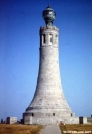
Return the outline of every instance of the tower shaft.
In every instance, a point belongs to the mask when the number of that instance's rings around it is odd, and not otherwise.
[[[65,121],[66,119],[71,117],[71,110],[66,101],[64,96],[61,84],[60,74],[59,65],[59,54],[58,49],[59,51],[58,44],[58,39],[59,29],[54,26],[45,26],[40,28],[40,50],[39,69],[37,83],[36,90],[33,99],[23,116],[24,116],[24,123],[27,124],[54,124],[61,121]],[[28,123],[28,119],[30,118],[30,120]]]
[[[41,40],[40,45],[40,54],[39,71],[38,76],[37,85],[34,97],[32,102],[30,106],[28,107],[33,107],[35,106],[42,109],[43,108],[47,110],[48,109],[58,109],[58,108],[63,110],[64,109],[69,109],[69,108],[64,97],[62,88],[61,83],[60,75],[59,64],[58,44],[58,29],[54,26],[48,26],[44,27],[41,27],[40,32],[40,36]]]

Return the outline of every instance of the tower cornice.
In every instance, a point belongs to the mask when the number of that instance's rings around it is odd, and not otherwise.
[[[52,26],[46,25],[48,26],[42,26],[41,25],[40,30],[47,30],[45,29],[56,30],[58,33],[59,31],[59,30],[56,26]]]

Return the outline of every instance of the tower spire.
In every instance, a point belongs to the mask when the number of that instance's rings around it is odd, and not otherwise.
[[[48,3],[48,7],[50,8],[50,3]]]

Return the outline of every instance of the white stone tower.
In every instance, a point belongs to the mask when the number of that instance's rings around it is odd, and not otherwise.
[[[64,121],[65,123],[69,123],[72,115],[72,112],[70,108],[67,103],[63,93],[61,82],[59,64],[59,52],[58,41],[59,29],[55,26],[53,26],[53,20],[55,19],[56,15],[55,11],[49,6],[43,12],[43,17],[45,21],[46,25],[47,26],[40,27],[40,49],[39,47],[40,52],[39,65],[39,70],[38,74],[36,90],[32,101],[28,107],[23,115],[24,124],[56,124],[57,122]]]

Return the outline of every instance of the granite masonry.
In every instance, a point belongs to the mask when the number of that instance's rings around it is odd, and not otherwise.
[[[37,81],[37,84],[34,96],[31,103],[23,114],[23,118],[24,124],[40,124],[44,125],[49,124],[56,124],[62,122],[66,123],[67,124],[79,124],[79,117],[75,117],[75,115],[72,111],[67,102],[64,96],[64,94],[62,88],[60,75],[59,60],[59,45],[58,41],[59,33],[59,29],[55,26],[53,24],[53,20],[55,19],[56,15],[55,11],[49,6],[43,12],[43,17],[45,21],[46,25],[47,26],[41,26],[39,31],[40,35],[40,41],[39,56],[40,54],[39,61],[39,69]]]
[[[13,124],[17,123],[17,117],[7,117],[6,119],[6,123],[9,124]]]

